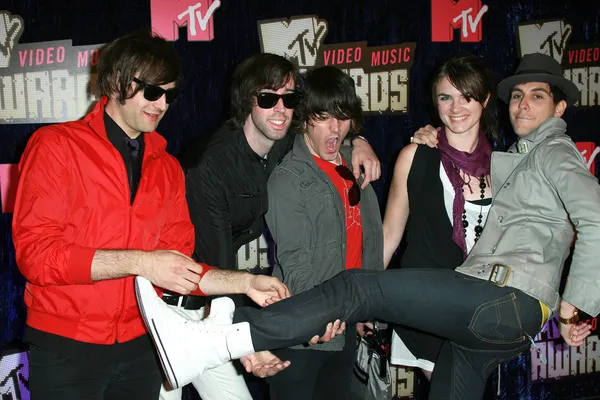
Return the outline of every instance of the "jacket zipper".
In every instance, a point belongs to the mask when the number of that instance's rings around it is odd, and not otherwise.
[[[125,248],[128,249],[130,244],[133,219],[133,205],[131,199],[131,193],[133,181],[133,171],[131,162],[131,158],[129,161],[129,165],[132,172],[130,177],[127,172],[127,167],[124,159],[122,165],[124,170],[127,189],[125,192],[125,199],[128,206],[128,219],[126,240],[125,244]],[[119,296],[120,300],[115,328],[115,343],[119,343],[119,337],[120,333],[119,329],[125,303],[125,297],[126,289],[125,291],[126,280],[122,279],[120,283],[119,288]]]

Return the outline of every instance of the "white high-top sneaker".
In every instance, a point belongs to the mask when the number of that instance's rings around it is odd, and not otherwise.
[[[244,336],[249,336],[249,326],[247,322],[232,325],[233,313],[236,307],[231,299],[225,297],[212,300],[210,316],[202,321],[195,321],[184,317],[176,312],[159,298],[151,282],[139,275],[135,281],[135,290],[141,314],[158,351],[160,361],[168,381],[172,388],[182,387],[204,373],[204,371],[223,364],[232,359],[227,346],[227,335],[231,333],[235,336],[241,335],[239,331],[247,332]],[[250,350],[243,350],[244,354]]]

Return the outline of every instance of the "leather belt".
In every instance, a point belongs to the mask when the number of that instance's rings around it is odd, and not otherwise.
[[[185,309],[192,310],[198,310],[206,305],[206,298],[202,296],[180,295],[175,295],[164,293],[162,299],[165,303],[173,306],[177,306]]]

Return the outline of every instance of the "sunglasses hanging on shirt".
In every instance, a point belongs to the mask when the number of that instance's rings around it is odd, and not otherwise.
[[[258,106],[263,109],[269,109],[274,107],[281,98],[285,108],[290,109],[294,109],[299,103],[301,99],[301,94],[297,92],[293,92],[280,95],[275,93],[265,92],[256,92],[257,102]]]
[[[348,181],[352,181],[352,185],[348,192],[348,197],[349,205],[352,207],[356,206],[360,201],[360,188],[352,171],[347,167],[343,165],[338,165],[335,169],[339,176]]]
[[[167,104],[171,104],[176,101],[180,91],[179,88],[164,89],[157,85],[150,84],[143,81],[135,77],[132,80],[144,89],[143,94],[144,98],[149,101],[155,101],[159,99],[164,95]]]

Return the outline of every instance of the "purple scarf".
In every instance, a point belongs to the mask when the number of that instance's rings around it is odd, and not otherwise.
[[[454,189],[455,193],[453,205],[453,232],[452,236],[453,240],[463,251],[463,258],[465,259],[467,254],[462,217],[465,201],[462,189],[466,183],[459,171],[478,178],[482,175],[489,175],[492,149],[489,142],[483,133],[480,131],[477,145],[474,151],[470,154],[456,149],[449,144],[444,127],[442,129],[438,135],[438,145],[441,155],[441,161],[445,171]]]

